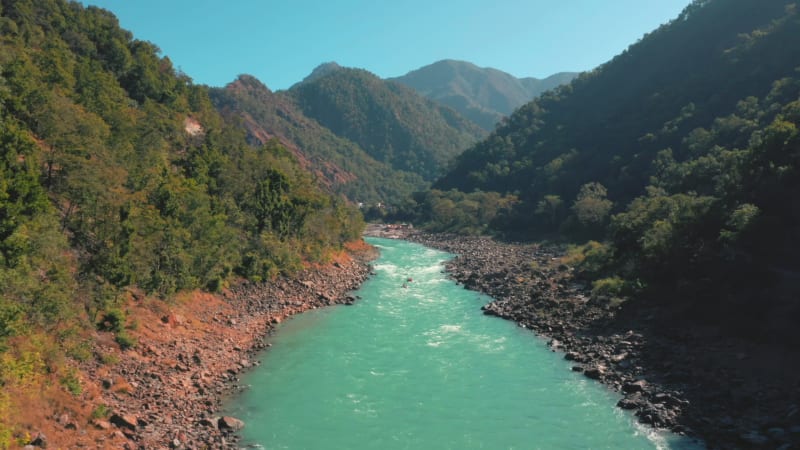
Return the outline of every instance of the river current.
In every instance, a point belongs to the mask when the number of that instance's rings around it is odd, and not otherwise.
[[[272,449],[612,449],[695,448],[677,436],[656,433],[638,424],[631,415],[614,406],[620,396],[574,372],[560,354],[551,352],[542,339],[508,321],[482,315],[479,308],[491,299],[467,290],[447,278],[442,265],[451,255],[405,241],[368,238],[382,253],[374,265],[376,274],[355,293],[362,298],[353,306],[341,306],[308,312],[285,321],[271,339],[273,347],[262,355],[262,364],[242,380],[251,387],[230,402],[226,412],[246,421],[242,444]]]

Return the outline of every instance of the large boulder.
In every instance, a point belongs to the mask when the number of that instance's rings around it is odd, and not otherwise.
[[[138,420],[136,416],[129,414],[125,414],[121,415],[119,414],[115,414],[111,416],[109,421],[113,424],[120,428],[125,428],[131,430],[136,430]]]
[[[647,385],[646,380],[637,380],[637,381],[626,383],[622,387],[622,391],[626,393],[630,393],[643,392]]]
[[[228,416],[224,416],[219,419],[218,425],[220,430],[225,430],[225,429],[233,431],[238,431],[244,428],[245,425],[243,421],[234,417]]]
[[[601,365],[596,365],[598,366],[594,366],[584,369],[584,375],[591,379],[599,379],[605,374],[606,370],[605,366]]]

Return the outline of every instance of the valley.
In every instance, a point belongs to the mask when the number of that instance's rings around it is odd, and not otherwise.
[[[687,0],[682,11],[593,69],[524,77],[459,59],[440,59],[390,78],[327,59],[287,88],[274,90],[248,71],[214,87],[197,82],[156,45],[125,29],[112,11],[71,0],[1,0],[0,5],[0,448],[236,448],[254,427],[266,430],[281,412],[251,424],[229,414],[249,395],[242,380],[261,372],[278,325],[300,312],[322,309],[297,323],[334,323],[334,335],[293,333],[289,345],[357,335],[368,344],[370,314],[394,328],[401,315],[416,332],[364,349],[367,360],[406,339],[440,359],[418,363],[444,379],[470,377],[455,366],[480,367],[481,354],[519,395],[569,385],[563,417],[513,404],[515,425],[491,439],[462,432],[477,420],[458,404],[465,397],[501,410],[486,393],[503,386],[481,371],[479,384],[446,383],[439,389],[462,393],[436,405],[452,437],[439,436],[404,415],[393,446],[426,448],[451,441],[475,448],[529,442],[533,428],[553,445],[660,448],[792,448],[800,446],[800,386],[797,381],[800,263],[794,250],[800,243],[800,7],[795,0]],[[333,368],[345,362],[337,347],[310,346],[298,354],[276,349],[277,373],[324,358]],[[445,341],[417,340],[416,325],[458,335],[459,355],[435,353]],[[505,370],[501,357],[480,353],[501,336],[516,350],[507,356],[525,370]],[[369,394],[379,397],[402,390],[428,397],[398,377]],[[571,440],[596,419],[617,431]],[[295,439],[326,442],[290,420]],[[303,375],[310,388],[325,388],[312,365]],[[313,51],[340,36],[311,34]],[[511,39],[493,50],[540,48]],[[385,442],[378,425],[362,448]],[[251,50],[247,61],[262,74],[263,58]],[[350,448],[359,434],[347,431],[338,436]],[[550,369],[528,380],[542,357]],[[380,55],[401,58],[406,42]],[[258,43],[264,49],[298,44],[287,41]],[[396,394],[387,410],[409,409]],[[316,407],[306,400],[294,412],[302,416]],[[471,325],[452,328],[449,313]],[[433,305],[440,327],[424,314]],[[331,386],[330,407],[342,394]],[[324,430],[338,412],[315,425]],[[354,290],[370,293],[363,306]],[[387,27],[374,40],[397,33]],[[400,258],[385,261],[377,249]],[[492,322],[484,314],[517,323]],[[413,283],[425,279],[430,293]],[[336,305],[354,306],[346,316]],[[284,61],[267,61],[276,72]],[[400,267],[416,276],[390,273]],[[459,333],[474,325],[480,334]],[[274,397],[283,385],[268,385]]]

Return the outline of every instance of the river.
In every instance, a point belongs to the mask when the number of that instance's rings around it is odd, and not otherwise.
[[[375,263],[375,274],[356,294],[362,298],[353,306],[342,306],[307,312],[283,323],[271,340],[273,347],[262,355],[261,365],[241,380],[251,387],[230,402],[226,412],[246,421],[242,444],[274,449],[612,449],[694,448],[693,444],[677,436],[655,432],[636,423],[631,415],[614,406],[620,396],[573,371],[560,354],[551,352],[542,339],[508,321],[482,315],[479,309],[489,298],[467,290],[447,278],[442,265],[451,255],[404,241],[371,238],[367,240],[381,249],[381,256]]]

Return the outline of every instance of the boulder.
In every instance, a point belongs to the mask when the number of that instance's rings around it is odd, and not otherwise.
[[[97,428],[99,429],[106,430],[110,429],[112,425],[109,421],[100,419],[94,419],[91,423]]]
[[[584,370],[584,374],[587,378],[598,380],[605,372],[605,367],[601,365],[590,367]]]
[[[626,393],[630,393],[643,392],[648,383],[644,380],[637,380],[637,381],[625,383],[622,387],[622,391]]]
[[[208,418],[201,419],[199,422],[200,424],[201,425],[215,429],[218,429],[219,425],[219,421],[220,419],[216,417],[208,419]]]
[[[224,416],[220,418],[218,423],[219,429],[226,429],[234,431],[238,431],[244,428],[245,425],[243,421],[234,417],[228,416]]]
[[[179,314],[171,313],[170,314],[163,316],[161,319],[162,322],[173,327],[184,325],[186,322],[186,318]]]
[[[628,357],[628,353],[621,353],[612,356],[608,359],[611,359],[609,360],[615,363],[619,363],[623,361]]]
[[[48,442],[46,437],[45,434],[40,431],[39,431],[31,438],[30,445],[37,447],[43,448],[47,448]]]
[[[630,410],[638,408],[640,405],[639,398],[624,398],[618,401],[617,406],[621,408],[621,409]]]
[[[138,420],[136,416],[128,414],[123,415],[115,414],[110,417],[110,422],[120,428],[132,430],[136,430]]]

